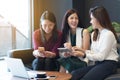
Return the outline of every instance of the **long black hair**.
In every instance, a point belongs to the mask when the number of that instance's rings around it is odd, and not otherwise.
[[[52,36],[53,42],[56,42],[58,38],[57,28],[57,24],[55,15],[51,12],[50,11],[46,11],[42,13],[44,14],[41,15],[40,22],[40,28],[42,36],[42,40],[45,44],[46,40],[44,34],[45,33],[43,29],[42,28],[41,22],[44,20],[48,20],[54,23],[55,25],[52,32]]]
[[[64,42],[65,43],[67,41],[67,37],[69,34],[70,27],[68,23],[68,17],[73,14],[76,13],[78,17],[78,23],[77,27],[79,27],[83,28],[84,27],[80,20],[79,14],[77,10],[73,9],[71,9],[67,11],[64,16],[62,22],[62,34],[63,32],[62,39],[62,47]]]
[[[102,6],[97,6],[95,7],[90,9],[89,14],[91,14],[97,19],[101,26],[111,31],[112,31],[115,36],[115,37],[117,41],[117,36],[115,31],[113,27],[112,28],[112,23],[111,22],[108,14],[106,9]],[[96,30],[95,28],[93,38],[94,41],[98,40],[97,39],[98,33],[99,33],[97,28]]]

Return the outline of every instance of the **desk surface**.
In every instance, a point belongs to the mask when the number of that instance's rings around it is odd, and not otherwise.
[[[46,71],[48,76],[56,76],[56,78],[55,79],[51,78],[48,80],[69,80],[71,78],[71,74],[58,72],[56,71]],[[10,72],[5,74],[0,75],[0,80],[26,80],[26,79],[12,76]],[[34,73],[35,72],[39,73],[41,71],[29,71]],[[32,79],[31,78],[31,80],[32,80]],[[34,80],[34,79],[33,78],[33,80]]]
[[[71,74],[58,72],[52,71],[48,71],[47,74],[49,76],[56,76],[55,80],[67,80],[71,79]]]

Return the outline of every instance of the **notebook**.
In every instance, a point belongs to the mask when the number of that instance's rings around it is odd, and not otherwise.
[[[23,63],[21,59],[15,58],[5,58],[5,60],[7,64],[8,69],[9,69],[13,76],[24,78],[30,79],[35,77],[36,73],[31,73],[27,71],[26,70]]]

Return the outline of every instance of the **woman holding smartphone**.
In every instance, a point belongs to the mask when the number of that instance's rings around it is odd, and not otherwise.
[[[57,70],[59,69],[59,65],[58,64],[57,59],[59,56],[57,48],[60,47],[61,43],[61,32],[57,30],[57,25],[56,18],[53,13],[49,11],[45,11],[42,15],[40,19],[40,28],[34,31],[33,36],[33,43],[34,49],[33,54],[36,58],[33,62],[32,67],[33,65],[33,70],[46,70],[50,71]]]

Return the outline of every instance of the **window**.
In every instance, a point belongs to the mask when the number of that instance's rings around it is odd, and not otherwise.
[[[8,51],[9,49],[18,48],[30,48],[31,46],[31,30],[32,32],[31,28],[31,24],[29,23],[33,22],[31,20],[31,13],[30,13],[32,8],[31,6],[32,0],[0,0],[0,18],[1,16],[3,20],[4,18],[4,22],[10,23],[14,28],[15,26],[16,31],[15,29],[15,34],[13,34],[13,37],[16,39],[12,40],[12,46],[15,46],[10,48],[10,46],[6,44],[6,46],[9,46]],[[21,41],[22,39],[22,43]],[[0,46],[2,46],[1,44]],[[1,56],[1,52],[0,54]]]
[[[28,25],[29,20],[28,22],[29,17],[28,19],[29,15],[29,0],[0,0],[0,13],[6,20],[12,24],[26,36],[28,37],[28,29],[29,23]]]

